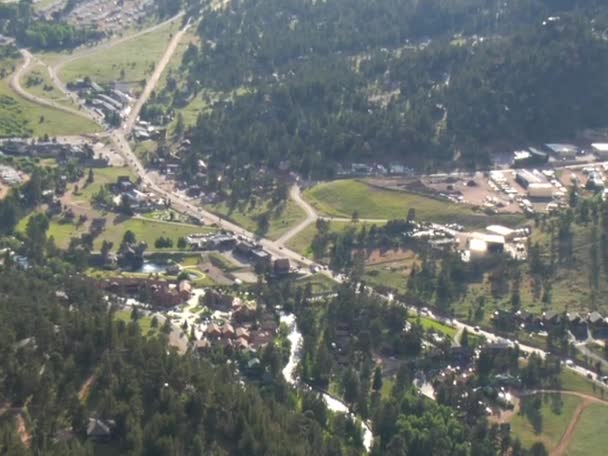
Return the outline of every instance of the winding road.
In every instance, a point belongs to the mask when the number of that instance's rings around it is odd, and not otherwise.
[[[23,57],[23,62],[15,71],[9,81],[10,88],[23,98],[36,104],[52,108],[71,114],[86,118],[91,120],[91,116],[80,110],[71,108],[51,100],[33,95],[25,90],[21,85],[21,80],[24,74],[28,72],[33,63],[39,64],[41,62],[34,58],[30,52],[24,49],[20,49],[20,52]]]
[[[148,191],[154,193],[170,202],[173,208],[188,215],[201,219],[208,224],[217,224],[223,228],[252,239],[256,238],[255,234],[194,204],[188,199],[176,192],[164,190],[151,174],[147,172],[140,160],[133,152],[127,139],[136,121],[143,106],[158,83],[162,74],[174,53],[180,40],[190,25],[189,21],[171,40],[142,93],[133,106],[129,115],[120,128],[108,131],[108,136],[126,162],[134,171]],[[33,102],[94,119],[106,128],[103,120],[86,109],[76,95],[68,90],[58,76],[58,72],[65,63],[97,51],[102,47],[107,48],[149,32],[167,23],[182,17],[183,12],[168,21],[133,35],[76,54],[48,69],[50,75],[57,87],[84,108],[80,112],[28,94],[20,85],[19,78],[32,62],[32,55],[23,50],[24,62],[13,77],[11,86],[18,93]],[[276,241],[260,238],[258,242],[274,257],[287,258],[296,264],[308,267],[317,267],[321,269],[319,264],[285,247],[285,243],[320,218],[315,211],[302,197],[298,186],[293,186],[290,191],[290,196],[306,214],[306,218]],[[485,331],[476,330],[473,326],[451,319],[436,316],[429,312],[428,317],[451,325],[460,331],[466,328],[471,334],[484,335],[489,342],[503,340],[496,335]],[[519,343],[519,349],[527,354],[535,353],[543,357],[547,355],[545,351]],[[593,372],[575,365],[567,368],[584,377],[595,376]],[[401,305],[416,313],[418,310],[396,301],[392,296],[377,295],[396,305]],[[343,282],[342,275],[335,274],[330,271],[323,270],[320,272],[337,282]],[[360,219],[361,222],[380,223],[387,220]],[[341,221],[350,221],[350,219],[329,217],[328,220]],[[596,380],[597,385],[605,386]]]

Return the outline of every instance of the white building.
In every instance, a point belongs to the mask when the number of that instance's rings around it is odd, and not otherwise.
[[[554,187],[549,183],[532,183],[527,187],[528,197],[530,198],[537,199],[541,199],[552,198],[554,193]]]
[[[608,143],[594,143],[592,144],[591,144],[593,151],[593,152],[597,157],[598,159],[603,160],[608,160]]]

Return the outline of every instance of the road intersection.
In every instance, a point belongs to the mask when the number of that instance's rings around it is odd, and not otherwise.
[[[126,163],[140,179],[147,191],[153,193],[169,202],[173,209],[203,221],[207,224],[216,224],[224,229],[245,237],[255,240],[274,257],[287,258],[296,265],[317,270],[338,283],[344,282],[344,276],[325,269],[319,264],[286,247],[287,242],[319,218],[315,210],[302,198],[298,186],[293,186],[290,191],[290,197],[306,212],[306,219],[275,241],[259,237],[236,224],[204,209],[176,191],[163,189],[152,173],[148,172],[131,148],[128,139],[142,108],[159,81],[166,67],[174,53],[181,38],[191,25],[189,20],[172,38],[140,96],[136,101],[123,124],[118,129],[109,129],[102,119],[88,109],[75,93],[70,92],[58,76],[58,71],[64,63],[92,52],[99,48],[89,49],[58,63],[53,67],[49,67],[49,73],[54,82],[66,95],[75,100],[82,109],[76,113],[84,115],[96,121],[107,131],[106,136],[111,140],[117,151],[123,156]],[[427,317],[455,327],[459,331],[466,329],[469,333],[484,336],[488,342],[506,342],[500,336],[456,320],[435,315],[429,311]],[[18,93],[26,93],[24,97],[42,105],[55,107],[52,103],[29,94],[19,85],[19,77],[14,77],[15,83],[13,87]],[[518,345],[520,351],[529,355],[534,353],[544,358],[548,353],[540,349],[513,341],[506,340],[509,345]],[[596,378],[595,373],[580,366],[572,364],[565,367],[586,378]],[[18,71],[21,75],[30,64],[33,58],[27,50],[21,50],[25,61]],[[397,302],[392,296],[375,294],[398,305],[404,305],[411,312],[418,312],[419,309]],[[106,47],[115,45],[152,30],[148,29],[136,34],[101,46]],[[385,220],[359,220],[377,223],[385,222]],[[169,20],[175,20],[183,16],[183,12]],[[350,221],[350,219],[328,218],[331,220]],[[65,110],[73,111],[65,107],[56,107]],[[605,386],[600,382],[594,380],[598,385]]]

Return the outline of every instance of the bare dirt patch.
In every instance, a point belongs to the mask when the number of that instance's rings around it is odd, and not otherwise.
[[[415,253],[411,250],[396,249],[384,250],[376,249],[369,252],[365,263],[369,266],[375,266],[397,262],[401,262],[405,260],[415,260]]]

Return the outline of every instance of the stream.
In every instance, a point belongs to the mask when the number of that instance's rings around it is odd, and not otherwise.
[[[295,371],[302,358],[302,342],[303,338],[297,327],[296,315],[283,313],[280,316],[280,322],[285,324],[289,330],[288,339],[290,342],[290,355],[289,360],[282,373],[287,383],[294,386],[311,388],[308,385],[300,383],[299,378],[295,378]],[[373,435],[368,425],[361,419],[352,414],[347,405],[338,399],[324,392],[320,391],[328,409],[334,412],[349,414],[360,424],[363,434],[363,444],[368,453],[372,447],[373,439]]]

